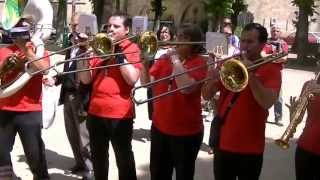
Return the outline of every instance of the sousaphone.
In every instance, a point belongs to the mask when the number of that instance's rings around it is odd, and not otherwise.
[[[43,57],[45,52],[44,47],[43,41],[49,38],[52,31],[53,10],[49,0],[6,0],[3,8],[1,21],[2,25],[5,30],[10,30],[18,23],[21,18],[26,18],[32,22],[33,33],[31,39],[32,42],[35,48],[35,53],[38,58]],[[20,68],[21,64],[18,63],[20,58],[16,55],[12,55],[0,64],[0,98],[5,98],[10,96],[14,94],[24,86],[32,77],[32,76],[22,70],[25,68]],[[12,78],[8,81],[7,75],[12,72],[21,69],[21,70],[16,77]]]

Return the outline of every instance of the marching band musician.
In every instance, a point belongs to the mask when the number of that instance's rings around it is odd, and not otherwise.
[[[213,131],[215,139],[214,149],[215,153],[214,162],[214,175],[216,180],[237,180],[258,180],[262,168],[263,156],[265,141],[265,125],[268,115],[268,110],[276,101],[281,85],[281,80],[280,65],[275,63],[270,63],[259,67],[253,71],[249,71],[249,82],[247,87],[242,91],[238,93],[231,92],[225,88],[219,80],[219,74],[218,69],[211,68],[207,75],[213,79],[203,85],[202,92],[204,99],[209,99],[220,90],[220,95],[218,105],[218,114],[215,118],[215,127]],[[240,43],[240,50],[246,52],[241,61],[247,66],[254,64],[261,56],[260,54],[267,40],[268,35],[267,31],[262,25],[255,23],[250,23],[245,26],[242,32]]]
[[[319,165],[320,163],[320,121],[319,114],[318,110],[320,105],[320,86],[317,80],[311,80],[306,82],[303,87],[302,93],[306,88],[308,93],[313,95],[308,97],[307,113],[307,117],[305,126],[302,133],[299,138],[297,142],[295,157],[295,168],[296,180],[313,180],[320,179]],[[296,101],[295,97],[290,97],[290,106],[288,106],[290,111],[290,118],[291,120],[291,115],[294,109],[297,108],[299,101]]]
[[[179,91],[167,96],[153,102],[154,111],[153,114],[151,132],[151,143],[150,162],[151,180],[165,180],[172,179],[173,170],[175,170],[177,180],[192,180],[194,176],[195,166],[195,161],[201,145],[204,131],[201,113],[201,85],[196,85],[184,90]],[[164,55],[149,68],[149,63],[145,60],[144,67],[142,71],[141,80],[142,85],[149,82],[177,73],[186,71],[188,69],[200,66],[205,67],[206,63],[203,58],[199,55],[202,49],[200,45],[177,45],[176,52],[172,50]],[[206,77],[206,68],[201,69],[178,76],[167,82],[162,82],[151,88],[155,96],[162,93],[190,84],[191,84]],[[177,41],[201,41],[202,37],[201,31],[197,26],[191,25],[187,25],[179,28],[177,32]]]
[[[157,39],[160,41],[173,41],[175,38],[174,26],[167,24],[163,24],[163,26],[162,24],[157,32]],[[168,46],[170,45],[166,46],[160,46],[156,53],[154,57],[156,59],[160,58],[163,54],[165,54],[170,50],[172,46]],[[148,102],[148,116],[150,120],[152,120],[152,116],[153,110],[152,102]],[[152,97],[152,90],[153,89],[149,88],[147,90],[147,97],[150,98]],[[155,61],[151,61],[150,66],[151,67],[154,62]]]
[[[130,97],[131,90],[139,78],[140,74],[141,64],[127,65],[100,70],[94,70],[90,72],[83,72],[79,73],[79,77],[82,83],[92,85],[92,89],[89,107],[87,125],[90,137],[90,145],[93,164],[94,174],[96,180],[107,180],[109,165],[108,159],[109,141],[112,144],[115,154],[119,175],[119,180],[136,180],[135,162],[131,144],[133,128],[133,119],[135,116],[134,105]],[[127,39],[130,25],[129,18],[125,13],[116,12],[108,19],[107,30],[111,37],[115,42],[123,40],[120,44],[116,46],[116,52],[122,52],[124,53],[133,52],[137,53],[129,54],[119,55],[112,59],[107,63],[115,63],[119,64],[127,62],[136,62],[140,61],[140,51],[138,46],[134,43]],[[90,67],[96,67],[105,63],[100,59],[96,58],[90,61]],[[78,67],[81,69],[89,66],[88,61],[80,61]]]
[[[14,95],[0,99],[0,180],[11,180],[13,175],[13,171],[10,152],[12,151],[16,134],[18,133],[20,137],[29,167],[33,175],[33,180],[42,180],[49,179],[45,154],[45,146],[41,137],[42,121],[41,93],[42,89],[42,75],[35,75],[18,91]],[[14,54],[18,54],[19,61],[29,61],[36,59],[35,50],[35,46],[30,41],[29,27],[25,26],[26,23],[23,18],[16,26],[11,29],[13,45],[8,46],[0,49],[0,66],[3,66],[7,58]],[[49,59],[47,58],[30,63],[32,69],[37,70],[46,69],[49,65]],[[15,71],[9,74],[2,80],[15,78],[13,77],[20,72],[16,69]],[[19,63],[24,68],[23,62]]]

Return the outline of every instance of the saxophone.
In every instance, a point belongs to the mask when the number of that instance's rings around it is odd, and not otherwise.
[[[289,147],[289,141],[293,136],[296,131],[297,126],[302,122],[304,115],[306,111],[309,99],[312,94],[311,95],[307,86],[303,91],[299,97],[297,101],[297,105],[293,111],[291,112],[290,119],[290,123],[283,134],[280,139],[275,140],[275,144],[279,146],[283,149],[288,149]],[[318,73],[317,73],[314,79],[319,83],[320,72]]]

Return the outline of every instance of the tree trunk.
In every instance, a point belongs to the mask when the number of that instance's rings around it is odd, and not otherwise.
[[[213,15],[215,16],[212,16],[212,18],[211,22],[212,26],[211,28],[213,32],[217,32],[221,31],[221,27],[222,27],[221,25],[223,21],[221,20],[223,20],[222,16],[217,15]]]
[[[127,13],[128,11],[128,7],[129,3],[128,0],[124,0],[123,3],[123,11]]]
[[[299,63],[300,62],[301,63],[306,56],[307,55],[307,51],[308,45],[307,46],[308,40],[308,29],[309,24],[308,20],[308,16],[304,9],[303,8],[299,8],[299,11],[297,29],[295,41],[295,44],[297,48],[297,52],[298,56],[297,58]]]
[[[56,33],[56,41],[60,43],[63,43],[64,39],[64,35],[67,27],[66,16],[67,18],[67,0],[59,0],[57,16],[57,19],[55,23]]]
[[[95,0],[94,5],[94,13],[97,17],[97,21],[99,29],[100,29],[101,25],[107,23],[107,18],[112,14],[113,10],[113,1],[111,0]]]
[[[116,10],[119,11],[120,9],[120,0],[116,0]]]
[[[160,21],[162,14],[163,9],[162,8],[162,0],[154,0],[155,2],[155,8],[154,6],[155,16],[153,28],[153,31],[157,31],[159,29],[160,25]]]

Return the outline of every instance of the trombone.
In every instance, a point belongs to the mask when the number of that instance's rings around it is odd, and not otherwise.
[[[113,42],[106,34],[102,33],[98,33],[92,41],[92,47],[98,55],[96,56],[84,57],[80,57],[92,52],[86,52],[77,56],[79,58],[73,58],[61,61],[59,61],[53,65],[52,65],[45,69],[32,72],[28,70],[29,64],[33,62],[41,59],[46,57],[44,57],[30,61],[25,64],[25,71],[31,75],[35,75],[39,73],[45,72],[53,68],[55,72],[59,75],[65,75],[67,74],[81,72],[93,70],[121,66],[131,64],[143,63],[140,61],[132,63],[128,62],[129,63],[116,64],[100,66],[92,68],[73,70],[75,71],[62,72],[58,72],[57,66],[68,62],[89,60],[92,58],[104,58],[103,62],[110,57],[118,55],[138,53],[139,52],[118,53],[114,53],[114,46],[126,40],[138,37],[138,44],[144,54],[145,52],[149,57],[153,57],[157,51],[159,46],[172,45],[201,45],[206,43],[205,41],[195,42],[188,42],[162,41],[158,41],[155,32],[147,31],[138,36],[132,36],[118,41],[113,43]],[[77,44],[60,51],[64,51],[73,47],[79,45]],[[57,52],[53,53],[57,55]],[[52,53],[48,56],[53,55]]]
[[[38,58],[31,61],[26,62],[25,65],[25,72],[26,72],[31,75],[35,75],[36,74],[45,72],[53,67],[54,66],[50,66],[50,67],[43,70],[36,71],[32,71],[29,69],[30,65],[28,64],[34,63],[32,62],[38,61],[51,56],[54,55],[64,52],[75,47],[79,46],[83,43],[88,43],[97,54],[102,55],[113,53],[114,49],[114,43],[113,41],[107,34],[103,33],[97,33],[93,38],[93,39],[88,40],[85,42],[81,42],[63,49],[57,51],[45,56],[41,57]],[[93,51],[91,51],[81,54],[81,56],[86,55],[92,52]]]
[[[219,71],[220,79],[224,87],[229,90],[233,92],[239,92],[246,88],[248,84],[248,78],[249,80],[248,72],[255,69],[260,66],[268,63],[288,55],[289,54],[284,52],[274,55],[270,55],[256,60],[256,63],[248,67],[245,66],[241,61],[236,59],[242,54],[239,54],[213,62],[210,62],[205,65],[191,68],[183,72],[168,76],[145,84],[140,86],[134,87],[131,92],[131,97],[134,103],[138,105],[143,104],[150,101],[156,100],[160,98],[191,87],[203,83],[213,78],[209,77],[189,85],[183,86],[179,88],[169,91],[163,93],[144,100],[139,100],[135,99],[135,94],[138,89],[145,88],[149,88],[154,86],[160,82],[165,81],[171,80],[178,76],[197,70],[204,68],[208,66],[213,65],[218,63],[222,63]]]

